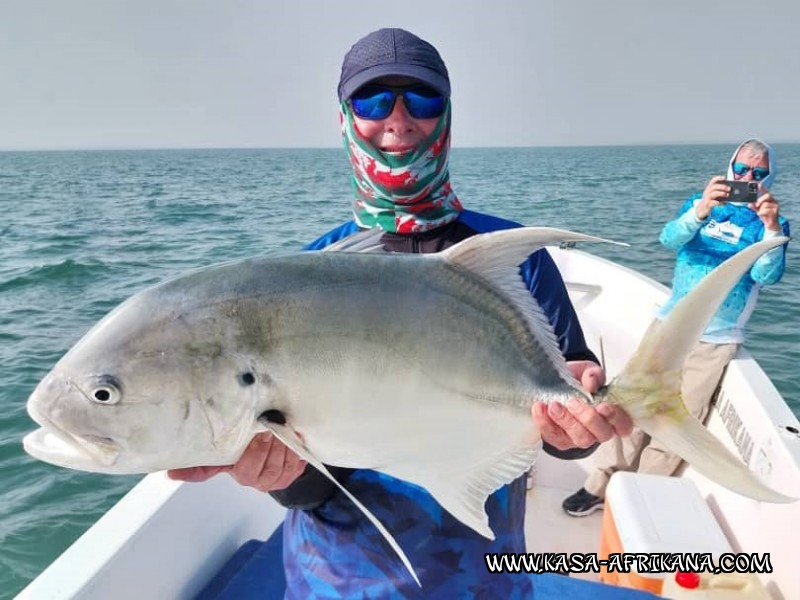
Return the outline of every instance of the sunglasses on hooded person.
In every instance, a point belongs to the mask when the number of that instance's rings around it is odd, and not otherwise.
[[[753,180],[760,181],[766,178],[769,174],[769,169],[762,167],[752,167],[744,163],[737,162],[732,165],[732,170],[735,176],[740,177],[746,176],[745,175],[752,170]]]
[[[359,118],[369,120],[381,120],[387,118],[393,111],[397,98],[402,96],[405,107],[411,117],[418,119],[427,119],[438,118],[444,111],[446,104],[446,97],[426,85],[418,84],[400,87],[376,84],[362,87],[355,92],[349,100],[353,113]]]

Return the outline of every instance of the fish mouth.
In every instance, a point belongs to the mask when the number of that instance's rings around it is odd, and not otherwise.
[[[26,452],[35,458],[58,466],[89,471],[101,471],[106,470],[113,466],[121,451],[121,447],[110,438],[92,434],[79,434],[67,432],[43,415],[29,409],[32,419],[42,427],[26,435],[23,439],[23,445]]]

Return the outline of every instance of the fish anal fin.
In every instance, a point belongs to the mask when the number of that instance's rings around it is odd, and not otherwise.
[[[528,446],[477,466],[469,470],[456,473],[444,473],[438,471],[429,475],[429,482],[417,475],[416,481],[425,488],[444,509],[461,522],[486,538],[494,541],[495,536],[490,527],[485,508],[486,501],[491,494],[501,487],[515,480],[527,471],[535,461],[541,447],[541,442],[533,446]]]
[[[397,542],[381,522],[353,495],[339,482],[334,478],[328,470],[309,450],[293,430],[287,425],[261,420],[262,424],[290,449],[318,470],[336,485],[364,514],[368,519],[381,533],[398,556],[417,584],[421,587],[419,579],[408,558]]]

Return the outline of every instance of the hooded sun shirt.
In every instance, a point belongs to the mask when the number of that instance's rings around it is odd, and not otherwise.
[[[767,230],[755,211],[745,202],[726,202],[714,208],[705,220],[697,219],[694,206],[703,199],[701,191],[688,199],[681,208],[677,217],[665,225],[659,238],[663,245],[678,252],[673,276],[672,295],[656,316],[663,320],[670,313],[680,299],[687,295],[704,277],[725,260],[745,248],[764,239],[790,234],[789,223],[783,216],[779,217],[780,232]],[[781,278],[785,268],[786,245],[773,249],[762,255],[732,289],[705,329],[701,341],[709,343],[744,343],[745,327],[754,309],[762,286],[777,283]],[[760,182],[761,186],[768,189],[772,186],[777,172],[774,150],[765,144],[768,152],[770,174]],[[728,164],[726,179],[734,181],[733,164],[740,149],[751,140],[747,140],[735,150]]]
[[[770,189],[774,181],[778,168],[773,149],[767,144],[761,140],[755,138],[751,138],[739,145],[733,153],[729,161],[726,176],[726,180],[736,180],[733,171],[733,167],[736,158],[740,150],[747,144],[751,142],[758,142],[763,145],[766,149],[769,165],[769,175],[759,182],[763,188]],[[744,203],[735,203],[739,205]]]
[[[450,105],[448,100],[445,109],[431,135],[411,152],[395,155],[382,152],[374,147],[357,130],[351,109],[346,101],[341,104],[341,117],[343,141],[352,165],[355,196],[353,211],[356,222],[362,228],[378,227],[388,232],[406,234],[423,232],[440,227],[457,219],[463,208],[450,184],[448,167],[450,139]]]

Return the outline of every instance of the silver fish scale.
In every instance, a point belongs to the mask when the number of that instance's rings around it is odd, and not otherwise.
[[[167,283],[158,293],[195,297],[199,305],[183,307],[217,314],[208,320],[231,321],[235,326],[237,348],[269,356],[267,363],[277,360],[285,365],[292,357],[287,356],[287,339],[298,350],[304,343],[320,345],[324,339],[338,340],[343,356],[365,342],[413,366],[436,387],[458,388],[465,397],[528,408],[534,399],[563,400],[576,394],[564,380],[530,331],[522,312],[503,295],[470,272],[427,257],[401,255],[330,253],[251,261],[225,267],[231,273],[200,272],[190,279],[184,278],[176,288]],[[170,304],[170,298],[160,298],[159,303]]]

